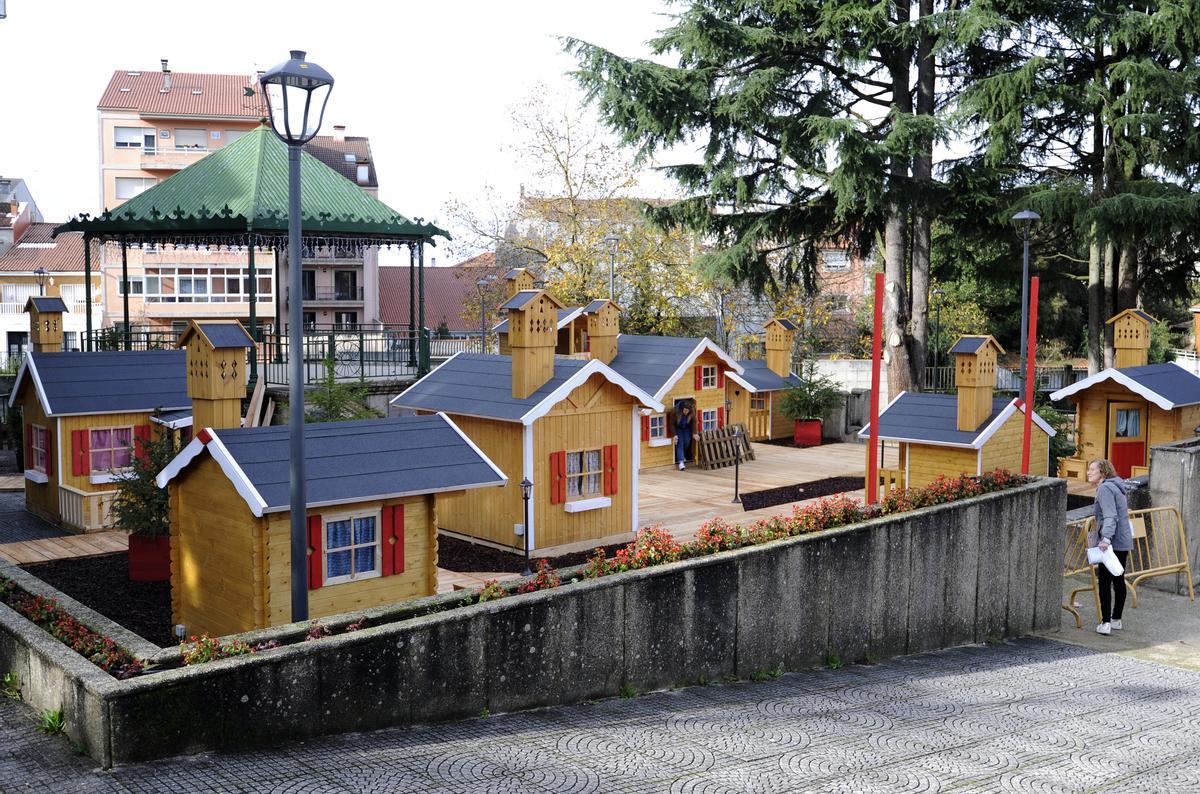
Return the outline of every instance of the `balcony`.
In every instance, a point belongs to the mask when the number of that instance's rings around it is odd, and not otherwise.
[[[363,303],[364,299],[363,287],[345,287],[319,286],[312,289],[305,289],[302,294],[303,304]]]
[[[145,170],[168,170],[172,171],[181,170],[193,164],[211,152],[209,149],[164,147],[153,149],[143,150],[140,160],[140,167]]]

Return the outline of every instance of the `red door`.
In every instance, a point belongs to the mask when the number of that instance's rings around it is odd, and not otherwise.
[[[1121,402],[1109,403],[1109,459],[1118,475],[1123,478],[1128,478],[1131,474],[1131,466],[1145,466],[1147,433],[1147,413],[1145,403]]]
[[[1119,442],[1113,441],[1110,446],[1111,463],[1119,476],[1126,479],[1130,477],[1132,466],[1145,466],[1145,443],[1139,441],[1135,442],[1125,441]]]

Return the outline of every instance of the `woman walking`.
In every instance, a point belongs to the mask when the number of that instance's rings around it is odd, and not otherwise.
[[[684,471],[687,451],[692,442],[694,422],[689,405],[683,405],[677,412],[675,420],[675,458],[680,471]]]
[[[1098,547],[1103,551],[1111,548],[1124,568],[1129,552],[1133,547],[1132,529],[1128,513],[1127,492],[1130,488],[1126,481],[1119,477],[1110,462],[1104,459],[1090,461],[1087,471],[1087,482],[1097,486],[1094,511],[1095,522],[1099,535]],[[1100,622],[1095,630],[1100,634],[1109,635],[1113,629],[1121,630],[1123,609],[1126,596],[1126,586],[1124,576],[1113,576],[1104,564],[1096,565],[1101,611]]]

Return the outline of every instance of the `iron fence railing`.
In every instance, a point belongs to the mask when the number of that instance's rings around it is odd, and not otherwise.
[[[325,381],[331,368],[335,381],[403,380],[417,377],[429,370],[431,355],[428,328],[422,333],[407,328],[382,330],[346,330],[306,331],[303,337],[303,368],[305,385],[315,385]],[[288,334],[262,333],[261,337],[259,370],[267,386],[288,384],[290,377],[289,359],[291,347]]]
[[[1035,372],[1035,389],[1040,392],[1052,392],[1066,387],[1087,377],[1087,370],[1065,367],[1036,367]],[[947,392],[956,389],[955,366],[925,367],[924,391]],[[1015,369],[998,367],[996,374],[996,391],[1018,392],[1022,388],[1021,381]]]

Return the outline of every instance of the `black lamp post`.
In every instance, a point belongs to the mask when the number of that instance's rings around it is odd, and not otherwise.
[[[260,78],[269,109],[272,129],[289,147],[289,189],[288,258],[289,272],[288,309],[289,331],[289,400],[292,621],[308,620],[308,596],[307,565],[308,559],[304,443],[304,421],[301,232],[301,192],[300,171],[301,147],[316,135],[320,128],[326,104],[334,81],[324,69],[305,60],[305,51],[292,50],[290,60],[273,67]]]
[[[934,344],[933,390],[936,394],[941,392],[939,379],[940,349],[941,344],[940,333],[940,312],[942,300],[945,293],[942,289],[938,288],[931,292],[935,299]]]
[[[533,484],[528,478],[523,478],[520,484],[524,510],[523,517],[522,533],[524,550],[525,566],[523,574],[527,576],[531,575],[529,536],[529,507]]]
[[[490,276],[478,278],[476,282],[480,306],[480,326],[481,334],[480,351],[483,355],[487,353],[486,344],[486,326],[484,296],[484,288],[488,285],[496,280],[496,275],[488,275]]]
[[[1021,325],[1019,382],[1024,387],[1025,371],[1025,361],[1027,353],[1029,263],[1030,257],[1030,232],[1035,223],[1040,220],[1041,216],[1032,210],[1027,209],[1015,214],[1012,218],[1014,225],[1022,235],[1023,243],[1023,264],[1021,288]]]
[[[741,428],[735,428],[734,435],[735,448],[736,452],[735,457],[735,473],[734,496],[731,503],[741,503],[740,494],[740,461],[742,454],[742,433]]]
[[[613,233],[604,237],[603,241],[608,248],[610,261],[609,284],[609,299],[615,302],[615,255],[616,249],[622,239]]]
[[[44,296],[44,290],[47,272],[44,268],[39,266],[34,272],[39,289],[40,295]]]

